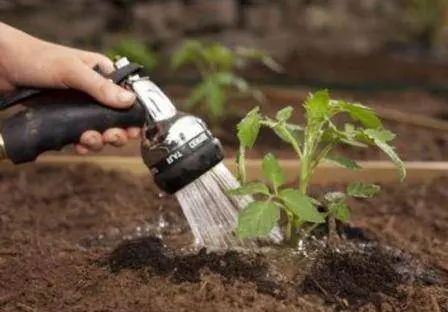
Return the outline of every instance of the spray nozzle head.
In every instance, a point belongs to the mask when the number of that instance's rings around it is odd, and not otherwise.
[[[172,194],[194,181],[206,172],[222,161],[224,157],[221,145],[218,139],[214,137],[202,120],[194,116],[181,113],[178,113],[174,118],[145,129],[143,134],[145,137],[142,144],[142,156],[145,163],[150,169],[154,175],[155,183],[165,192]]]

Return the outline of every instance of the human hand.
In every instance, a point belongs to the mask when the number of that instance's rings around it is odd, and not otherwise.
[[[45,88],[71,88],[85,92],[103,104],[115,108],[126,108],[131,106],[136,100],[133,93],[122,88],[95,72],[92,68],[98,64],[103,73],[109,73],[114,70],[113,63],[105,56],[100,54],[67,47],[51,43],[41,40],[0,22],[0,93],[14,90],[14,88],[21,86]],[[106,143],[116,146],[122,146],[130,139],[137,138],[140,132],[139,128],[120,129],[113,128],[107,130],[102,134],[96,131],[87,131],[82,134],[79,143],[75,145],[76,151],[82,155],[90,151],[100,151]]]

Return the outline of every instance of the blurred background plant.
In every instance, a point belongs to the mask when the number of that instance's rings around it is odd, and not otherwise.
[[[261,50],[244,47],[238,47],[231,49],[219,43],[214,42],[209,44],[196,40],[187,40],[174,52],[171,58],[171,67],[176,71],[186,67],[193,67],[196,72],[200,75],[200,82],[195,85],[188,97],[183,103],[184,109],[192,109],[198,106],[206,116],[212,127],[217,127],[222,119],[226,114],[231,113],[234,108],[226,105],[229,101],[240,98],[252,98],[259,102],[264,102],[265,98],[261,91],[251,86],[248,81],[237,74],[238,70],[243,68],[250,62],[260,62],[273,71],[278,72],[282,70],[281,66],[277,63],[265,52]]]
[[[448,0],[411,0],[408,6],[407,12],[410,23],[410,31],[414,34],[415,39],[426,52],[430,52],[434,48],[441,43],[442,37],[448,25]]]
[[[146,70],[154,70],[158,63],[158,54],[143,43],[132,39],[127,38],[120,40],[117,44],[106,50],[106,55],[112,59],[118,56],[121,57],[127,57],[132,60],[144,66]]]

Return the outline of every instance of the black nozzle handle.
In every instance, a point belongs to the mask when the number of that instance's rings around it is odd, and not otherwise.
[[[4,146],[7,156],[13,163],[18,164],[34,161],[43,152],[62,149],[66,145],[79,142],[80,136],[87,130],[94,130],[102,132],[110,128],[142,127],[145,121],[145,114],[144,109],[138,102],[129,109],[114,109],[103,106],[88,95],[77,92],[65,91],[47,92],[35,98],[29,107],[4,121],[1,134],[4,142]]]

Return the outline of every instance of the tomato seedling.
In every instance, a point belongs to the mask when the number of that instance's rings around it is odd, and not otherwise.
[[[260,50],[241,47],[230,49],[218,43],[206,44],[200,41],[192,40],[188,40],[173,54],[171,62],[172,68],[177,69],[187,66],[193,66],[200,76],[201,80],[194,88],[190,95],[184,103],[185,108],[190,109],[201,103],[212,124],[216,124],[225,114],[226,110],[225,106],[229,98],[229,92],[236,90],[239,96],[249,96],[254,98],[259,101],[264,101],[263,94],[258,90],[252,88],[246,80],[236,74],[237,70],[245,66],[250,61],[257,61],[261,62],[273,70],[280,71],[281,67],[268,55],[264,52]]]
[[[405,178],[406,172],[402,162],[390,144],[396,135],[384,128],[380,120],[372,109],[360,104],[330,99],[328,91],[323,90],[309,95],[304,104],[306,119],[306,124],[302,126],[289,122],[294,111],[293,107],[286,107],[277,112],[275,119],[262,115],[258,107],[250,111],[237,127],[237,134],[240,144],[239,152],[237,157],[238,175],[241,187],[230,191],[230,195],[257,195],[258,199],[252,202],[240,213],[236,230],[239,239],[267,236],[280,219],[280,211],[284,212],[287,218],[286,239],[295,245],[300,238],[302,226],[312,224],[309,230],[328,220],[330,241],[336,239],[336,219],[344,222],[348,221],[350,211],[346,201],[348,197],[361,198],[371,198],[380,192],[380,186],[358,182],[350,183],[344,192],[330,192],[324,195],[325,203],[321,203],[308,194],[308,186],[317,166],[324,160],[330,161],[348,169],[359,169],[357,162],[346,157],[330,154],[334,147],[340,144],[347,144],[360,147],[374,146],[386,153],[398,169],[399,177],[401,181]],[[266,127],[274,131],[279,138],[289,144],[297,156],[300,178],[296,187],[286,185],[284,172],[273,153],[266,154],[262,162],[262,171],[267,182],[246,182],[245,161],[245,152],[254,146],[261,127]],[[335,116],[345,113],[353,123],[346,123],[342,129],[335,124]]]

